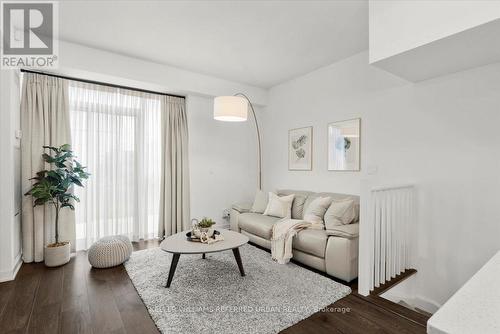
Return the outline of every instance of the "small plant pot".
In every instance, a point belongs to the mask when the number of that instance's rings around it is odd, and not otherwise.
[[[70,261],[70,248],[71,250],[70,242],[66,242],[61,244],[57,246],[53,246],[51,245],[45,246],[44,260],[46,267],[55,267],[63,265]]]
[[[210,237],[212,237],[214,235],[214,231],[215,231],[213,227],[208,227],[210,228],[200,228],[200,232],[208,233],[206,234]]]

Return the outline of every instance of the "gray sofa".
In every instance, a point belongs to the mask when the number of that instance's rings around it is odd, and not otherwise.
[[[334,229],[322,230],[306,229],[299,232],[293,241],[293,259],[315,269],[319,270],[339,279],[349,282],[357,277],[358,269],[359,198],[358,196],[333,193],[317,193],[304,191],[286,190],[280,190],[276,193],[281,196],[295,194],[292,206],[292,218],[301,219],[305,210],[315,197],[322,196],[329,196],[335,199],[353,198],[355,202],[358,214],[353,223],[336,227]],[[271,242],[272,226],[281,218],[250,212],[251,204],[235,204],[232,208],[230,218],[231,229],[248,236],[251,242],[267,249],[271,249]]]

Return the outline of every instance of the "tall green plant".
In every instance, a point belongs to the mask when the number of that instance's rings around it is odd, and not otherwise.
[[[30,180],[36,180],[32,187],[25,195],[34,197],[34,206],[44,205],[48,203],[53,205],[55,209],[55,242],[59,245],[59,213],[62,208],[67,207],[74,211],[74,207],[72,200],[79,202],[79,198],[73,194],[72,190],[74,185],[83,187],[82,181],[91,175],[85,171],[86,167],[83,167],[75,158],[69,144],[65,144],[59,147],[45,146],[42,147],[49,150],[49,154],[45,153],[41,156],[45,161],[51,165],[50,170],[43,170],[38,172],[35,177]]]

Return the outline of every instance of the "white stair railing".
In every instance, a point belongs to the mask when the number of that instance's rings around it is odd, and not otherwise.
[[[393,186],[373,187],[367,182],[362,184],[361,195],[360,235],[358,293],[367,296],[373,289],[390,280],[412,266],[411,249],[411,233],[415,219],[415,186],[410,184]]]

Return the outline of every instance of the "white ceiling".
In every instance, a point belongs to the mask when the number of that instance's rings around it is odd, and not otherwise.
[[[301,1],[204,1],[60,1],[59,35],[61,39],[80,44],[236,81],[266,88],[277,84],[352,55],[368,48],[368,5],[366,0]]]

